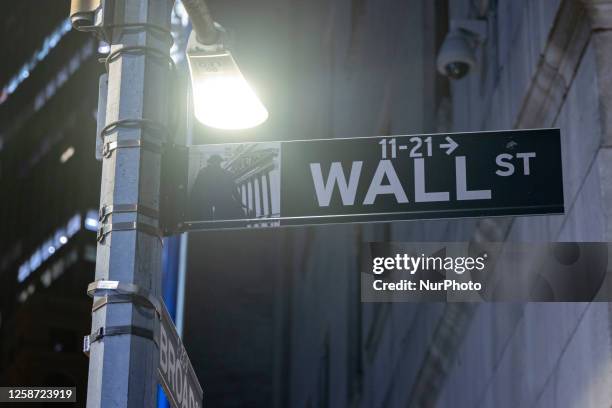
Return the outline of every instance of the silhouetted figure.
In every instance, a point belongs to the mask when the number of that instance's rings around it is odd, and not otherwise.
[[[207,162],[207,166],[201,169],[196,178],[191,195],[191,218],[194,220],[215,220],[238,219],[245,218],[245,214],[238,189],[236,185],[234,175],[230,172],[222,168],[220,164],[224,160],[218,155],[212,155]]]

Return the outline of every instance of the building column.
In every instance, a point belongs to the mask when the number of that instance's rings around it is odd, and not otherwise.
[[[605,239],[608,241],[612,240],[612,0],[581,0],[585,6],[591,27],[591,36],[596,58],[596,68],[598,83],[598,91],[601,133],[600,147],[597,153],[596,163],[600,179],[601,195],[605,217]]]

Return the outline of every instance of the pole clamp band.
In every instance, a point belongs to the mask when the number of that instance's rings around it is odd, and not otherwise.
[[[155,310],[158,320],[162,319],[162,304],[159,299],[135,284],[109,280],[97,280],[89,284],[87,288],[87,294],[91,297],[102,297],[95,301],[91,311],[94,311],[109,303],[133,303],[150,308]],[[153,340],[157,346],[158,344],[154,331],[134,326],[115,326],[106,328],[101,327],[95,332],[89,335],[84,336],[83,347],[83,351],[88,357],[91,344],[105,337],[124,334],[134,335],[147,338]]]
[[[98,242],[103,242],[106,236],[110,233],[114,231],[132,231],[134,230],[146,233],[158,237],[163,244],[161,232],[159,229],[148,224],[136,222],[119,222],[116,223],[101,225],[98,230],[97,237]]]
[[[111,205],[104,205],[100,208],[99,213],[99,220],[101,223],[105,222],[108,216],[113,213],[125,213],[136,212],[151,218],[159,218],[159,212],[152,208],[139,204],[115,204]]]
[[[130,139],[126,140],[117,140],[108,142],[103,145],[102,153],[105,158],[111,157],[114,150],[121,148],[143,148],[152,152],[157,153],[161,153],[161,147],[158,145],[145,139]]]
[[[94,303],[92,310],[93,312],[108,303],[134,303],[154,309],[158,318],[161,319],[162,308],[160,300],[135,284],[109,280],[97,280],[89,284],[87,288],[87,294],[91,297],[102,297],[103,302]]]
[[[97,341],[101,340],[105,337],[121,335],[132,335],[150,339],[158,346],[158,343],[154,331],[136,326],[126,325],[128,326],[121,326],[101,327],[95,332],[85,336],[83,342],[83,351],[85,355],[89,357],[89,353],[91,348],[91,344]]]
[[[116,132],[121,128],[149,130],[163,136],[165,141],[169,139],[170,134],[166,126],[157,121],[143,118],[139,118],[137,119],[121,119],[107,124],[100,132],[99,136],[102,141],[108,136]]]

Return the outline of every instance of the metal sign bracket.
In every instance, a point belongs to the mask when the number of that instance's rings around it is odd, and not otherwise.
[[[132,303],[154,309],[158,320],[162,319],[162,307],[160,302],[157,298],[141,288],[137,285],[118,281],[103,280],[99,280],[88,284],[87,293],[90,297],[102,297],[94,302],[92,312],[97,310],[109,303]],[[111,327],[100,327],[98,331],[84,337],[83,352],[88,355],[91,344],[105,337],[124,334],[131,334],[151,339],[158,345],[158,342],[154,331],[140,327],[132,326],[115,326]]]
[[[152,340],[158,347],[158,342],[153,330],[143,328],[138,326],[126,325],[127,326],[122,326],[100,327],[97,332],[84,336],[83,351],[85,355],[89,357],[89,353],[91,346],[91,344],[106,337],[129,334],[145,338]]]
[[[110,205],[104,205],[100,208],[99,215],[99,220],[101,223],[105,222],[108,216],[114,213],[126,213],[135,212],[146,216],[152,218],[159,218],[159,212],[153,208],[140,204],[112,204]]]
[[[104,242],[106,235],[114,231],[129,231],[134,230],[147,233],[151,235],[157,236],[163,244],[161,233],[159,229],[148,224],[137,222],[119,222],[109,224],[101,225],[98,231],[97,238],[98,242]]]
[[[135,298],[140,303],[154,309],[159,320],[161,317],[162,310],[160,300],[141,288],[137,285],[118,281],[102,280],[98,280],[88,284],[87,293],[90,297],[103,297],[107,299],[114,299],[112,298],[127,299],[122,302],[132,302]],[[100,305],[96,306],[94,302],[94,307],[97,309],[104,305]],[[111,301],[110,303],[119,303],[122,301]]]
[[[167,144],[162,155],[162,163],[160,193],[160,228],[164,236],[176,234],[183,231],[183,222],[187,208],[187,187],[188,167],[184,164],[188,162],[188,150],[185,146],[181,146],[174,144]]]
[[[151,151],[155,153],[162,153],[162,147],[155,143],[142,138],[140,139],[135,139],[121,140],[109,141],[103,145],[102,154],[105,158],[110,158],[114,150],[121,148],[142,148]]]

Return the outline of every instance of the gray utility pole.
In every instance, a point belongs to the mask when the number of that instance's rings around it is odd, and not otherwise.
[[[167,136],[173,102],[169,100],[172,76],[169,49],[171,42],[169,27],[173,0],[115,0],[101,3],[113,5],[113,10],[101,10],[110,34],[111,50],[108,61],[108,91],[106,100],[105,121],[101,135],[104,148],[100,205],[100,222],[97,247],[96,280],[117,281],[134,287],[157,298],[161,291],[161,261],[162,243],[159,235],[158,214],[160,198],[160,180],[161,150]],[[159,353],[155,337],[155,310],[131,301],[117,301],[99,294],[94,297],[91,343],[87,403],[87,407],[154,407],[156,403],[157,372]]]

